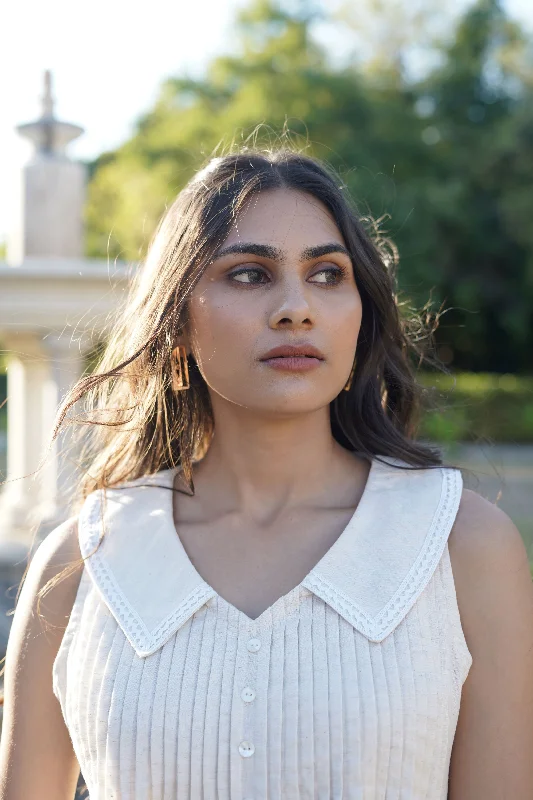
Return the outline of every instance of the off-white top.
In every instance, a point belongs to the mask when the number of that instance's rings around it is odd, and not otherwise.
[[[79,537],[82,554],[87,557],[96,547],[104,524],[106,533],[97,551],[85,564],[73,609],[53,669],[53,682],[91,800],[345,800],[446,800],[451,749],[458,717],[462,685],[473,662],[461,626],[447,542],[462,493],[461,471],[441,468],[409,471],[404,463],[389,457],[387,465],[373,460],[364,494],[345,530],[303,581],[254,620],[227,602],[202,579],[185,552],[173,523],[171,489],[175,471],[165,471],[107,492],[104,504],[100,490],[87,497],[79,518]]]

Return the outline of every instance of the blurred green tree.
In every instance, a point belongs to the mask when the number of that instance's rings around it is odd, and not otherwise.
[[[519,161],[510,157],[519,143],[519,129],[523,127],[521,105],[528,90],[502,56],[522,48],[524,41],[521,31],[505,16],[496,0],[480,0],[462,19],[443,65],[418,86],[418,108],[427,108],[422,136],[433,156],[431,168],[417,177],[424,202],[417,202],[419,229],[425,233],[416,240],[424,246],[415,268],[421,279],[429,263],[437,279],[439,298],[452,307],[446,323],[449,343],[453,348],[455,366],[477,370],[487,369],[497,372],[509,372],[528,368],[532,348],[533,294],[529,277],[533,240],[516,223],[515,213],[524,201],[516,187],[527,185],[527,164],[522,160],[528,149],[531,166],[531,147],[523,140]],[[529,198],[533,199],[532,174],[529,169]],[[416,226],[408,233],[417,235]]]
[[[385,228],[398,246],[401,258],[400,289],[420,307],[431,297],[435,305],[451,309],[442,318],[436,337],[443,360],[456,368],[495,371],[530,371],[533,346],[533,233],[526,217],[532,196],[533,136],[533,106],[523,101],[531,95],[530,44],[520,29],[505,16],[496,0],[480,0],[461,17],[454,36],[441,41],[436,34],[442,15],[425,14],[422,0],[403,17],[398,0],[367,0],[368,12],[383,16],[383,3],[395,6],[394,24],[379,25],[379,47],[365,67],[357,59],[336,69],[312,33],[323,12],[309,4],[283,5],[273,0],[255,0],[236,18],[236,55],[215,57],[201,79],[182,76],[165,81],[153,109],[139,119],[134,136],[115,152],[103,154],[92,166],[87,214],[89,255],[142,259],[158,219],[196,169],[214,152],[224,151],[232,141],[244,142],[260,123],[257,144],[276,144],[279,132],[289,132],[290,140],[337,167],[364,214],[386,219]],[[434,67],[421,79],[406,68],[410,47],[423,41],[432,54]]]

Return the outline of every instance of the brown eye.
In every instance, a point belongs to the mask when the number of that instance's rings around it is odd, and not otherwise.
[[[233,272],[228,276],[230,280],[249,285],[263,283],[259,280],[253,279],[249,280],[243,279],[237,276],[245,276],[251,274],[256,277],[259,276],[264,275],[264,271],[258,267],[249,267]]]
[[[346,273],[346,269],[344,267],[336,266],[335,267],[325,268],[321,270],[314,274],[313,278],[319,275],[328,275],[331,279],[312,281],[314,282],[326,284],[333,285],[340,283]]]
[[[255,285],[264,285],[269,281],[260,278],[267,278],[265,271],[259,266],[242,267],[228,275],[228,281],[235,282],[248,286]],[[337,265],[332,265],[316,272],[312,277],[311,282],[319,284],[331,286],[338,285],[343,279],[347,271],[344,267]],[[314,279],[318,275],[326,275],[325,279]]]

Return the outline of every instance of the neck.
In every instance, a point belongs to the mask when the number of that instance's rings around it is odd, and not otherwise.
[[[368,469],[367,462],[351,453],[336,442],[332,435],[328,408],[297,414],[262,415],[234,405],[224,404],[222,408],[217,407],[215,415],[215,433],[208,452],[195,469],[195,485],[210,487],[210,491],[225,499],[224,503],[244,509],[264,507],[266,497],[270,506],[280,508],[304,503],[311,498],[327,496],[330,491],[336,496],[357,493],[357,484],[365,482]]]

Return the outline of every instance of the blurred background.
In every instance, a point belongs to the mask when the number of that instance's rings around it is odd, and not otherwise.
[[[280,135],[337,168],[363,213],[377,218],[399,250],[399,290],[408,307],[445,310],[435,335],[436,353],[448,374],[422,367],[419,374],[429,393],[419,437],[439,444],[445,457],[464,469],[465,484],[501,506],[519,527],[533,562],[533,152],[533,5],[525,0],[410,0],[299,0],[200,0],[188,6],[152,0],[149,7],[95,0],[82,16],[63,0],[50,0],[44,5],[13,4],[6,10],[5,39],[0,57],[2,115],[0,137],[0,405],[0,473],[11,480],[0,491],[1,601],[6,610],[13,607],[18,573],[36,526],[42,537],[64,514],[69,468],[61,440],[38,478],[13,481],[37,468],[58,402],[74,379],[90,368],[105,336],[110,313],[121,298],[135,264],[141,260],[160,215],[208,156],[234,142],[276,146]],[[0,650],[7,641],[10,618],[1,613]]]

